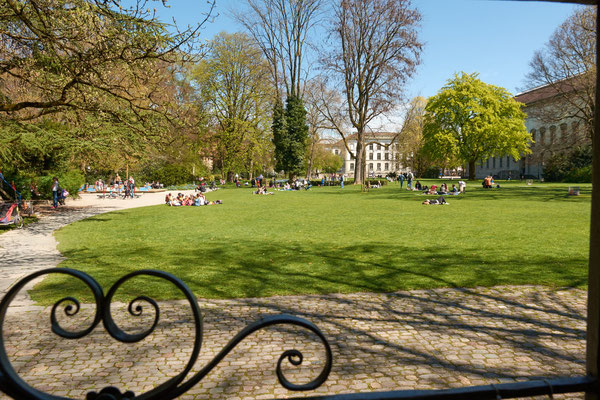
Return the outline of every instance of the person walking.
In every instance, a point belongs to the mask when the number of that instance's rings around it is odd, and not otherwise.
[[[344,174],[341,174],[340,177],[340,183],[342,190],[344,187]]]
[[[56,209],[58,206],[58,200],[60,193],[59,179],[56,177],[57,176],[53,177],[52,189],[53,199],[53,209]]]
[[[129,178],[129,193],[131,198],[134,198],[135,192],[135,181],[133,177],[131,175]]]
[[[414,176],[412,172],[410,170],[407,175],[407,188],[408,190],[412,190],[412,183]]]
[[[405,177],[404,173],[401,173],[399,176],[400,183],[401,187],[401,189],[403,188],[403,184],[405,179]]]

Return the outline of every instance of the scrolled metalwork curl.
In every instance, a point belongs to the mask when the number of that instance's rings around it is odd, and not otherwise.
[[[15,297],[28,283],[41,276],[55,273],[69,275],[84,282],[91,291],[95,300],[96,308],[93,320],[87,328],[79,331],[69,331],[61,327],[56,316],[58,308],[64,303],[69,301],[76,305],[74,310],[72,304],[66,306],[64,310],[67,316],[74,316],[80,311],[80,305],[78,300],[72,297],[66,297],[56,302],[52,308],[51,315],[51,328],[52,332],[66,339],[77,339],[86,336],[98,325],[101,319],[101,310],[104,297],[102,289],[98,282],[84,272],[65,268],[51,268],[38,271],[25,277],[16,283],[6,294],[0,303],[0,366],[1,390],[16,399],[26,398],[35,399],[47,399],[52,398],[30,386],[20,378],[12,366],[7,354],[4,341],[4,324],[7,312],[11,302]]]
[[[304,358],[302,353],[296,349],[284,351],[277,362],[276,374],[282,386],[290,390],[313,390],[326,381],[332,367],[332,353],[329,344],[321,331],[313,324],[307,320],[289,315],[276,315],[268,316],[245,327],[205,366],[197,373],[186,379],[197,360],[201,349],[203,332],[202,317],[196,298],[188,287],[181,280],[166,272],[154,270],[139,270],[126,275],[118,280],[104,296],[100,285],[88,275],[79,271],[61,268],[54,268],[36,272],[18,282],[6,295],[0,303],[0,389],[14,398],[26,398],[44,400],[58,398],[36,390],[23,381],[13,369],[6,353],[3,337],[3,326],[8,306],[18,292],[28,283],[34,279],[45,274],[58,273],[70,275],[82,280],[93,292],[96,304],[96,311],[92,324],[84,330],[75,332],[67,331],[60,326],[56,315],[59,308],[67,302],[71,302],[64,309],[65,314],[70,317],[76,315],[81,309],[79,301],[72,297],[65,297],[54,304],[51,311],[52,331],[61,337],[72,339],[83,337],[89,333],[102,321],[107,332],[116,340],[126,343],[132,343],[141,341],[155,330],[160,318],[160,308],[155,300],[147,296],[139,296],[129,302],[127,309],[132,316],[141,316],[144,309],[140,303],[148,303],[154,310],[154,320],[152,326],[140,333],[132,334],[126,333],[115,323],[111,313],[112,300],[116,292],[126,281],[139,276],[149,276],[161,278],[174,284],[185,296],[191,308],[195,329],[194,345],[187,363],[183,371],[151,390],[137,397],[130,391],[121,393],[119,389],[110,387],[102,389],[99,393],[93,392],[88,393],[88,399],[125,399],[142,398],[146,400],[160,400],[175,399],[189,390],[201,380],[238,344],[248,336],[260,329],[279,324],[299,326],[313,332],[320,340],[325,348],[326,362],[320,374],[313,380],[305,384],[293,384],[285,377],[282,368],[283,360],[287,359],[290,364],[297,367],[302,364]]]
[[[58,321],[57,314],[57,309],[67,302],[73,303],[65,306],[63,310],[66,316],[72,317],[78,314],[81,308],[79,301],[75,298],[70,296],[61,299],[56,302],[53,306],[50,313],[51,321],[51,326],[52,332],[62,337],[67,338],[77,338],[82,332],[75,332],[69,331],[63,328]]]
[[[332,353],[330,345],[324,335],[317,326],[307,320],[290,315],[282,314],[268,316],[247,326],[243,329],[203,368],[197,373],[182,384],[173,393],[176,395],[168,398],[173,399],[188,391],[199,382],[244,339],[253,333],[261,329],[274,325],[296,325],[311,331],[319,338],[323,345],[325,350],[325,363],[321,372],[316,378],[305,384],[295,384],[290,382],[283,373],[281,366],[283,360],[287,358],[293,366],[297,366],[301,364],[303,359],[302,353],[297,350],[287,350],[282,353],[277,363],[276,374],[281,385],[288,390],[299,391],[314,390],[323,384],[327,379],[332,367]],[[294,361],[294,357],[299,358]]]

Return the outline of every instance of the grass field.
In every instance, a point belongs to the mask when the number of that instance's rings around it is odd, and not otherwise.
[[[68,259],[60,265],[89,272],[106,289],[125,273],[142,268],[159,269],[173,273],[189,285],[198,297],[215,298],[249,297],[309,293],[385,292],[417,288],[486,286],[510,284],[534,284],[581,287],[586,285],[589,231],[591,185],[581,185],[582,196],[568,197],[566,184],[536,184],[528,186],[520,182],[503,183],[501,189],[483,190],[479,184],[469,183],[465,196],[446,196],[450,206],[421,206],[425,196],[401,189],[397,183],[362,194],[359,187],[317,187],[308,191],[278,192],[272,196],[253,196],[250,189],[223,189],[208,195],[209,199],[223,199],[224,205],[204,207],[178,207],[156,206],[113,212],[77,222],[58,231],[59,249]],[[65,295],[91,300],[90,294],[72,279],[54,276],[38,285],[32,295],[37,302],[47,304]],[[120,299],[146,288],[156,299],[177,298],[176,288],[145,277],[122,287]]]

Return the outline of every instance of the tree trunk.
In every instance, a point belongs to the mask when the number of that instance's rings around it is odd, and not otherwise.
[[[475,180],[475,161],[469,161],[469,180]]]
[[[354,184],[362,184],[364,180],[364,171],[363,167],[364,157],[364,153],[363,149],[365,144],[362,142],[362,138],[358,138],[357,142],[356,155],[354,173]]]

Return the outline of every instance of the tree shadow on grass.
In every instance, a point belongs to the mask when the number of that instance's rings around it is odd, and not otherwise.
[[[319,248],[309,243],[275,244],[257,240],[240,242],[200,242],[194,250],[177,250],[164,254],[152,248],[126,248],[115,254],[111,250],[88,252],[81,249],[64,253],[68,260],[60,265],[87,271],[106,288],[119,277],[135,270],[154,266],[136,264],[136,255],[143,252],[144,258],[161,260],[160,268],[177,276],[190,286],[197,296],[205,298],[260,297],[284,294],[375,292],[444,287],[461,288],[515,284],[548,284],[554,286],[581,287],[587,285],[586,258],[558,258],[543,254],[532,255],[526,259],[508,254],[502,259],[483,254],[477,249],[463,249],[460,257],[448,256],[448,250],[433,246],[414,248],[398,244],[369,244]],[[34,298],[47,304],[72,290],[77,294],[84,294],[67,282],[67,277],[57,276],[39,286],[33,294]],[[159,299],[180,298],[174,290],[160,289]],[[131,288],[136,291],[140,285],[135,283]],[[151,283],[142,286],[154,287]],[[128,294],[125,286],[122,293]]]

